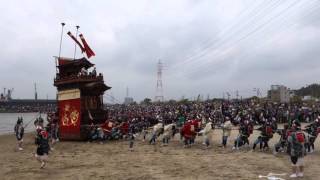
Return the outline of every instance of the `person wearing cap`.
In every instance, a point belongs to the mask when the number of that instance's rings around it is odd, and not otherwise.
[[[222,125],[222,142],[223,148],[226,148],[227,144],[228,137],[232,134],[231,133],[232,125],[229,117],[226,117],[223,124]]]
[[[22,151],[23,150],[22,146],[24,133],[23,121],[22,117],[18,117],[17,123],[16,124],[14,128],[15,135],[18,142],[18,145],[17,146],[19,151]]]
[[[288,137],[288,142],[290,145],[290,153],[289,151],[291,161],[292,163],[292,173],[290,176],[291,178],[302,177],[304,176],[304,165],[303,158],[306,154],[305,147],[305,142],[306,138],[304,134],[301,130],[301,124],[297,121],[293,121],[292,126],[292,131],[290,135]]]

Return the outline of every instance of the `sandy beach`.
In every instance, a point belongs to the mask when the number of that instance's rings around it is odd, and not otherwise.
[[[103,144],[82,142],[59,142],[50,156],[49,163],[45,169],[39,169],[40,165],[35,159],[32,154],[36,148],[34,144],[34,136],[31,132],[24,137],[24,151],[18,152],[14,150],[16,141],[14,135],[0,135],[0,142],[1,146],[0,150],[1,168],[0,173],[1,179],[50,179],[73,180],[102,179],[134,179],[138,180],[163,179],[197,179],[201,180],[210,179],[258,179],[258,175],[266,175],[271,172],[274,173],[287,173],[287,176],[281,176],[285,179],[289,179],[290,169],[291,165],[287,154],[280,154],[275,156],[270,152],[251,152],[247,149],[243,149],[235,152],[231,150],[232,143],[238,132],[234,130],[229,141],[229,146],[226,150],[220,147],[221,130],[215,130],[212,149],[204,149],[202,143],[202,137],[198,137],[196,145],[189,149],[183,149],[178,136],[166,147],[161,147],[160,141],[155,147],[139,140],[135,140],[135,152],[128,152],[128,141],[114,141]],[[318,180],[320,176],[320,143],[318,138],[316,144],[316,152],[307,155],[305,159],[305,177],[300,179]],[[279,136],[275,135],[270,144],[273,145],[278,140]],[[256,130],[254,135],[250,137],[251,145],[258,133]]]

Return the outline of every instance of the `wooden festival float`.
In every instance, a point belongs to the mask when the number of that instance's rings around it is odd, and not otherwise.
[[[89,125],[92,123],[97,124],[103,123],[107,117],[107,112],[103,108],[103,95],[105,91],[112,88],[105,85],[102,73],[97,75],[91,74],[85,74],[80,71],[87,70],[95,65],[90,63],[85,57],[78,59],[59,58],[57,67],[59,71],[54,81],[54,86],[56,86],[58,91],[58,106],[60,138],[62,140],[85,140],[87,137]]]
[[[104,78],[101,73],[97,74],[94,69],[89,73],[87,71],[95,66],[87,58],[83,57],[79,59],[72,58],[56,57],[56,77],[54,80],[54,86],[57,87],[57,91],[59,126],[59,135],[61,140],[87,140],[89,129],[92,124],[96,125],[101,124],[107,119],[107,111],[103,109],[103,95],[105,91],[112,88],[104,84]],[[95,55],[85,41],[82,35],[80,33],[80,37],[83,43],[84,47],[82,47],[75,37],[68,31],[68,35],[81,47],[82,52],[86,52],[88,58]],[[62,39],[63,28],[62,29],[61,38]],[[59,57],[61,50],[61,43],[60,48]],[[62,27],[65,25],[62,22]]]

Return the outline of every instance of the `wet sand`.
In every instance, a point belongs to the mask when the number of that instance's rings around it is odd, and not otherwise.
[[[215,130],[212,149],[204,149],[202,143],[202,136],[198,137],[196,145],[189,149],[183,148],[178,136],[166,147],[161,147],[160,141],[155,147],[139,140],[135,141],[134,152],[128,151],[128,141],[114,141],[103,144],[82,142],[59,142],[49,156],[49,162],[45,169],[40,169],[40,163],[35,160],[32,153],[35,152],[34,137],[32,133],[27,134],[24,140],[24,151],[19,152],[15,151],[15,137],[12,135],[0,135],[0,141],[1,146],[0,151],[0,179],[48,179],[71,180],[104,179],[132,179],[141,180],[164,179],[197,179],[201,180],[210,179],[258,179],[258,175],[266,175],[271,172],[276,173],[287,173],[287,176],[280,176],[288,180],[291,166],[289,158],[286,154],[280,154],[275,156],[271,152],[254,152],[244,149],[235,152],[231,150],[233,141],[239,131],[234,130],[230,139],[228,148],[224,149],[220,147],[221,137],[221,130]],[[300,179],[316,180],[320,178],[320,142],[318,137],[316,144],[316,152],[307,155],[305,159],[305,177]],[[260,132],[255,131],[254,135],[250,136],[250,143],[252,143]],[[279,136],[275,135],[270,144],[271,146],[278,141]]]

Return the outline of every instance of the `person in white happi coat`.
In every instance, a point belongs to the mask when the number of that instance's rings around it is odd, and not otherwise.
[[[207,146],[205,147],[209,147],[211,142],[214,128],[214,124],[212,122],[208,122],[204,128],[204,129],[199,132],[203,135],[204,139],[204,144]]]
[[[160,122],[153,127],[152,136],[149,142],[151,144],[155,144],[156,140],[156,139],[162,132],[164,127],[162,126],[164,126],[162,122]]]
[[[175,123],[171,123],[173,124],[169,124],[165,126],[164,127],[163,140],[163,144],[164,146],[168,145],[170,138],[173,137],[176,125]]]
[[[222,126],[222,144],[225,149],[227,145],[227,140],[230,135],[231,135],[232,125],[232,124],[229,117],[226,117],[224,122]]]

